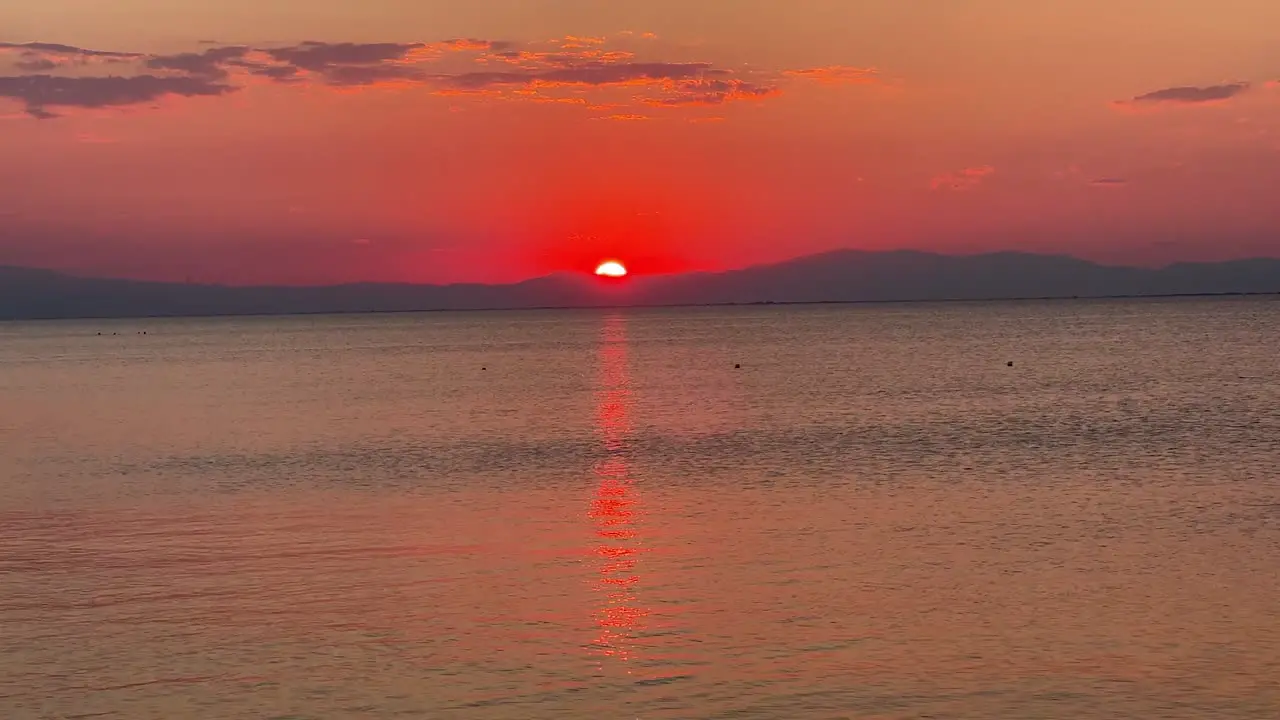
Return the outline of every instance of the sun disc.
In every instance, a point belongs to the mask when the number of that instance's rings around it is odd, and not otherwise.
[[[611,260],[600,263],[594,272],[598,276],[612,278],[619,278],[624,277],[629,273],[624,265],[617,261]]]

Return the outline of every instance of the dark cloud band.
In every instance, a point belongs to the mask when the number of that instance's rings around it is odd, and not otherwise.
[[[18,100],[25,104],[27,113],[36,118],[46,119],[58,116],[50,108],[66,107],[99,108],[125,106],[150,102],[169,95],[188,97],[222,95],[235,91],[234,87],[195,77],[160,77],[151,75],[95,77],[63,77],[42,74],[20,77],[0,77],[0,96]]]
[[[1251,84],[1247,82],[1234,83],[1202,87],[1185,86],[1168,88],[1148,93],[1134,97],[1130,102],[1138,104],[1167,103],[1196,104],[1228,100],[1245,92],[1251,88]]]

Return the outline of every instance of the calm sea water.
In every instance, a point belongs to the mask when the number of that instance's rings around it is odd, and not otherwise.
[[[1280,301],[1238,299],[125,321],[0,324],[0,718],[221,718],[1280,718]]]

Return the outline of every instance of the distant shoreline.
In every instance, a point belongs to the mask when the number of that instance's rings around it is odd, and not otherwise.
[[[1183,263],[1156,269],[1100,265],[1071,257],[1009,252],[954,256],[908,251],[873,252],[848,250],[798,258],[778,264],[714,273],[638,276],[624,287],[605,288],[592,278],[560,273],[509,284],[458,284],[354,283],[324,286],[245,286],[195,285],[112,279],[80,278],[46,270],[0,267],[0,318],[12,320],[346,315],[364,313],[455,312],[829,305],[880,305],[888,303],[996,302],[1234,297],[1280,295],[1280,258],[1260,258],[1214,263]]]
[[[1223,292],[1219,293],[1193,293],[1109,295],[999,297],[967,298],[835,300],[801,301],[768,301],[697,303],[533,306],[364,310],[327,310],[323,311],[165,314],[91,315],[0,318],[0,323],[193,319],[347,316],[360,315],[395,315],[457,313],[495,313],[518,312],[627,310],[828,306],[955,304],[965,303],[986,304],[994,303],[1185,299],[1280,298],[1280,292]]]

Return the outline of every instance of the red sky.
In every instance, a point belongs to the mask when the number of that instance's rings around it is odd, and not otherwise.
[[[619,257],[641,272],[729,268],[836,248],[913,248],[951,252],[1018,249],[1142,264],[1280,254],[1280,4],[1270,0],[969,0],[936,4],[895,0],[613,0],[222,0],[215,2],[43,0],[0,5],[0,264],[52,267],[86,274],[246,283],[370,280],[508,281],[559,270],[588,270],[602,257]]]

